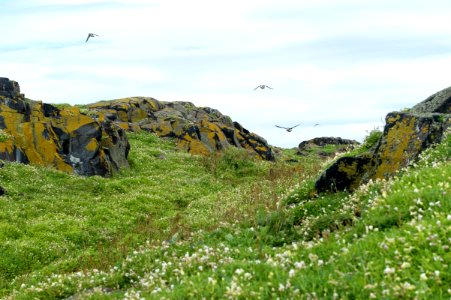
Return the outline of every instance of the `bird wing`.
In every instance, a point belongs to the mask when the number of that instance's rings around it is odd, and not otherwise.
[[[292,129],[299,126],[300,125],[302,124],[300,123],[290,128]]]
[[[257,86],[257,87],[253,89],[255,90],[261,87],[262,86]]]
[[[288,129],[288,128],[277,125],[275,125],[276,127],[284,129]]]
[[[272,89],[274,89],[269,86],[265,85],[267,88]]]
[[[85,42],[86,43],[89,39],[91,36],[91,34],[88,34],[87,38]]]

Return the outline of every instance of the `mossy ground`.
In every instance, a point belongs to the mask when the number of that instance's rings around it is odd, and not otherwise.
[[[451,291],[448,284],[451,280],[450,263],[451,190],[450,137],[434,149],[426,151],[419,163],[392,180],[371,182],[352,193],[316,195],[312,186],[322,164],[316,159],[300,157],[296,163],[272,163],[253,160],[243,152],[233,150],[222,156],[198,157],[175,151],[175,144],[144,133],[130,135],[130,168],[108,179],[98,177],[82,178],[42,168],[8,163],[0,172],[1,184],[9,193],[0,199],[0,251],[0,297],[15,299],[53,299],[70,297],[77,299],[198,299],[204,298],[259,299],[449,299]]]

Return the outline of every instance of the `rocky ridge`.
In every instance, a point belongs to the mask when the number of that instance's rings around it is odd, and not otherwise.
[[[178,147],[192,154],[206,155],[232,147],[244,148],[264,160],[274,160],[272,149],[262,137],[250,132],[238,123],[232,121],[230,117],[221,114],[218,110],[207,107],[197,107],[189,102],[166,102],[147,97],[133,97],[93,103],[87,106],[88,114],[103,122],[108,120],[128,131],[138,131],[143,130],[154,133],[161,137],[171,137],[176,139]]]

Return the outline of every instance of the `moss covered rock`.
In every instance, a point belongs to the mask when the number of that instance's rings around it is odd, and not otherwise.
[[[401,170],[417,160],[421,152],[433,144],[440,142],[445,131],[451,124],[451,88],[447,88],[429,97],[406,112],[392,112],[387,115],[383,134],[374,147],[367,152],[354,157],[345,157],[338,160],[321,174],[315,185],[318,192],[324,192],[342,190],[353,190],[361,184],[376,179],[387,179],[393,176]]]
[[[60,109],[52,105],[27,99],[17,90],[13,97],[0,95],[0,128],[2,132],[0,139],[0,159],[10,161],[35,164],[52,167],[65,172],[83,175],[96,175],[107,176],[122,167],[128,167],[127,157],[129,149],[129,144],[124,130],[116,126],[109,121],[99,122],[88,116],[80,113],[79,109],[75,107],[67,107]]]
[[[176,138],[178,147],[187,151],[192,154],[208,155],[216,151],[221,151],[231,146],[245,148],[259,157],[266,160],[273,160],[274,156],[270,147],[264,139],[242,127],[239,123],[233,121],[227,116],[222,115],[218,110],[207,107],[197,107],[189,102],[165,102],[146,97],[133,97],[95,103],[87,106],[90,115],[94,116],[99,120],[110,120],[122,128],[131,131],[145,130],[156,134],[161,137],[169,137]]]

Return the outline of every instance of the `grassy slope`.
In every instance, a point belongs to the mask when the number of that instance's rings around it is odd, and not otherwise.
[[[294,167],[282,163],[274,165],[251,161],[240,152],[231,152],[222,158],[196,158],[171,150],[173,145],[149,135],[131,135],[132,150],[131,157],[132,168],[110,179],[75,177],[40,168],[10,164],[0,171],[0,178],[9,195],[0,199],[1,275],[1,295],[19,299],[48,299],[75,296],[71,299],[208,298],[358,298],[392,298],[449,299],[450,293],[447,283],[451,281],[449,244],[451,219],[450,158],[451,136],[435,150],[427,151],[419,164],[392,181],[380,181],[363,186],[356,193],[314,196],[312,175],[318,171],[317,164],[306,158]]]

